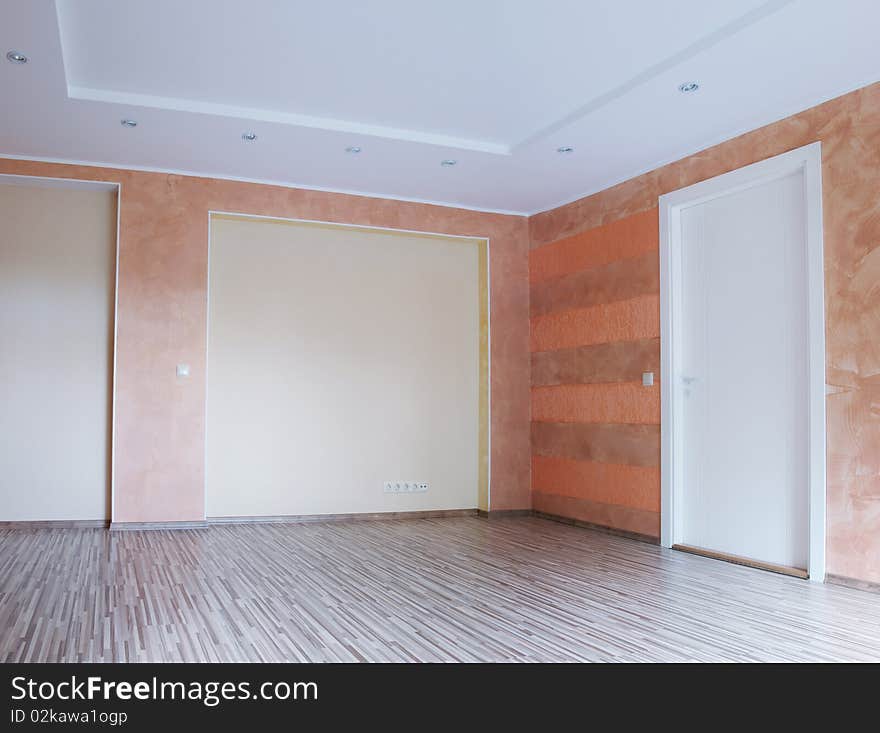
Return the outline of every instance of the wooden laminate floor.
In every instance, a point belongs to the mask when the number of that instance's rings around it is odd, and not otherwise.
[[[461,518],[316,524],[230,525],[197,530],[110,532],[98,529],[0,530],[0,661],[487,661],[880,660],[880,596],[849,588],[814,584],[536,518],[489,519]]]

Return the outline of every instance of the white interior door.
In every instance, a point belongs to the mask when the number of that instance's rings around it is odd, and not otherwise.
[[[677,367],[680,420],[680,503],[676,511],[678,543],[795,568],[807,569],[809,549],[809,326],[804,170],[681,210],[680,297]]]

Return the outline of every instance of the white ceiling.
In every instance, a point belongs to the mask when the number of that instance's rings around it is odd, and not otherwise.
[[[876,43],[880,4],[874,0],[664,0],[446,0],[430,3],[407,0],[41,0],[0,0],[0,51],[18,50],[30,57],[26,65],[0,63],[0,154],[185,172],[446,203],[480,209],[533,213],[574,199],[879,79],[880,59]],[[681,95],[677,85],[693,79],[701,84],[699,92]],[[255,143],[241,141],[246,129],[258,134]],[[122,128],[121,118],[137,119],[136,129]],[[344,152],[352,144],[363,148],[359,156]],[[555,150],[564,144],[576,150],[560,156]],[[455,167],[440,167],[441,159],[457,159]]]

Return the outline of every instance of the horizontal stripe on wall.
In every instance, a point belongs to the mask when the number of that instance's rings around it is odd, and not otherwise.
[[[533,422],[531,426],[532,455],[568,458],[578,460],[651,467],[659,466],[660,456],[660,425]]]
[[[532,461],[532,490],[609,504],[617,504],[659,513],[660,507],[660,468],[573,460],[565,458],[541,456],[533,456]]]
[[[638,296],[659,293],[659,262],[657,252],[615,262],[588,270],[572,273],[560,278],[532,285],[530,295],[530,311],[532,317],[560,311],[631,299]]]
[[[603,526],[658,538],[660,531],[660,513],[613,504],[607,504],[583,499],[551,494],[535,490],[532,494],[533,510]]]
[[[640,383],[609,383],[599,384],[559,385],[532,388],[532,419],[536,421],[554,422],[660,424],[660,395],[658,386],[645,387]]]
[[[534,283],[556,278],[566,274],[588,269],[612,262],[659,251],[659,224],[657,207],[540,247],[531,251],[529,259],[530,281]]]
[[[531,318],[531,351],[536,352],[617,341],[628,341],[659,336],[659,295],[648,295],[628,300]]]
[[[566,349],[533,353],[531,359],[531,381],[533,386],[634,381],[640,380],[643,372],[660,373],[660,338],[648,338],[631,341],[623,341]]]

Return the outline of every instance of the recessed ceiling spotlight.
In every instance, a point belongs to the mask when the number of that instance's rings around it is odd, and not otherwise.
[[[7,60],[13,63],[19,64],[23,64],[27,63],[28,59],[25,55],[19,52],[13,50],[9,50],[6,55]]]
[[[245,131],[247,132],[242,133],[242,140],[248,142],[252,142],[256,140],[258,136],[254,132],[250,131]]]
[[[440,162],[441,166],[446,167],[451,167],[456,165],[458,161],[453,159],[445,159]]]
[[[680,84],[678,88],[680,92],[685,93],[691,93],[697,91],[700,87],[697,82],[692,81]]]
[[[122,119],[120,122],[121,125],[125,127],[133,128],[137,126],[137,121],[132,119]]]
[[[560,154],[569,154],[574,152],[574,147],[568,146],[560,146],[562,147],[558,147],[556,152]]]
[[[358,154],[362,152],[362,148],[359,146],[350,146],[345,148],[345,152],[352,154]]]

